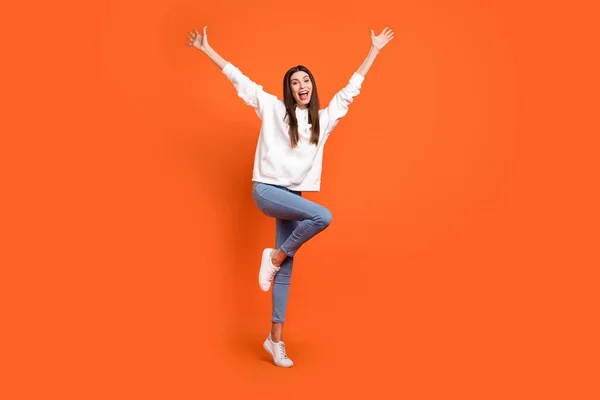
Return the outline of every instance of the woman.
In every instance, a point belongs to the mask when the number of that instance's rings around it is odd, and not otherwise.
[[[233,84],[238,94],[246,103],[254,108],[262,123],[255,155],[253,174],[253,197],[259,209],[265,214],[276,219],[276,249],[268,248],[263,250],[258,280],[261,290],[268,291],[274,279],[272,295],[273,306],[271,331],[263,346],[271,355],[276,366],[291,367],[294,363],[287,357],[282,335],[294,255],[301,246],[328,226],[332,220],[329,209],[301,197],[301,191],[319,191],[324,144],[339,120],[347,113],[349,105],[359,93],[363,80],[380,51],[393,37],[393,31],[386,28],[377,37],[371,29],[371,46],[366,59],[344,88],[334,96],[327,108],[320,110],[316,84],[311,72],[302,65],[289,69],[283,78],[283,101],[268,93],[224,59],[209,45],[205,25],[202,36],[195,30],[189,34],[187,45],[204,52],[221,70]]]

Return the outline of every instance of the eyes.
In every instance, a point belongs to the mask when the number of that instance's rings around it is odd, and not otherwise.
[[[292,82],[292,86],[295,86],[299,84],[299,81],[295,80],[293,81]],[[305,85],[310,83],[310,78],[309,80],[308,78],[304,80]]]

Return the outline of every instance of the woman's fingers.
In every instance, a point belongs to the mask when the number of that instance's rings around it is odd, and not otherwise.
[[[387,40],[388,42],[394,35],[394,31],[388,27],[385,27],[382,32],[377,36],[380,37],[381,37]],[[371,28],[371,33],[373,38],[375,36],[373,31]]]

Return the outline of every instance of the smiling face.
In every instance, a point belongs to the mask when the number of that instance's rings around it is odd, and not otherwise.
[[[290,80],[290,89],[299,109],[306,109],[311,99],[312,93],[313,85],[309,76],[306,72],[302,71],[298,71],[291,75]]]

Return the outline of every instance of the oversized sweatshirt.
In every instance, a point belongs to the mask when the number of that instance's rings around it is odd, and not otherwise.
[[[298,125],[299,140],[296,147],[292,149],[289,134],[290,128],[285,118],[286,110],[284,103],[275,96],[264,91],[262,87],[251,80],[229,62],[222,71],[233,84],[239,97],[248,105],[254,108],[262,123],[255,154],[252,181],[279,185],[295,191],[320,191],[323,153],[324,146],[330,134],[342,117],[346,115],[349,105],[359,93],[364,77],[355,72],[345,87],[336,94],[325,109],[319,110],[320,132],[318,144],[310,143],[312,125],[308,122],[308,109],[295,108]]]

